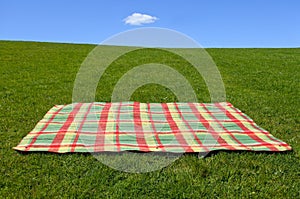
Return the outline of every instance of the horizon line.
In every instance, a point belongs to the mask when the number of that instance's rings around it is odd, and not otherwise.
[[[52,41],[28,40],[18,40],[4,39],[0,39],[0,41],[9,42],[33,42],[37,43],[62,44],[81,45],[101,45],[101,43],[96,43],[80,42],[62,41]],[[278,46],[264,46],[266,47],[258,46],[206,46],[208,47],[201,46],[205,49],[210,48],[234,48],[257,49],[267,49],[265,48],[274,49],[280,49],[285,48],[290,49],[288,48],[295,49],[300,48],[300,46],[284,46],[286,47]],[[103,44],[103,46],[119,46],[117,45],[107,45]],[[132,46],[128,46],[126,47],[130,47]],[[161,47],[157,47],[155,48],[159,48]]]

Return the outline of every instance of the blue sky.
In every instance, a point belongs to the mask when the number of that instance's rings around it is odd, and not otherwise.
[[[139,27],[159,27],[171,29],[181,32],[193,38],[204,47],[300,47],[300,0],[85,0],[0,0],[0,40],[15,40],[38,41],[81,43],[92,43],[97,44],[111,36],[121,32]],[[148,15],[148,24],[143,24],[138,26],[125,23],[124,19],[135,13],[144,14]]]

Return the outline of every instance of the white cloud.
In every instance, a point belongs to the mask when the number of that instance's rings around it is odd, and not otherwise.
[[[140,25],[153,23],[159,19],[156,17],[145,14],[137,13],[133,13],[133,14],[127,17],[123,20],[125,23],[126,24],[138,26]]]

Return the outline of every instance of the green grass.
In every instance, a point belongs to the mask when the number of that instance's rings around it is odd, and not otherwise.
[[[0,41],[0,182],[0,197],[23,197],[27,198],[38,197],[94,197],[131,198],[147,196],[151,198],[159,197],[186,198],[214,197],[229,198],[235,197],[244,198],[297,198],[300,194],[300,119],[299,110],[300,49],[207,49],[221,72],[226,89],[227,100],[251,117],[262,127],[268,130],[275,136],[289,143],[294,150],[288,153],[218,152],[209,157],[199,160],[196,155],[185,155],[166,168],[151,173],[137,174],[124,173],[107,167],[88,154],[74,154],[62,155],[42,153],[20,154],[12,149],[35,125],[54,104],[66,104],[72,102],[72,90],[77,72],[84,59],[95,46],[89,45],[61,44]],[[152,59],[169,65],[175,68],[187,77],[196,90],[199,101],[209,102],[209,95],[202,79],[196,77],[195,72],[185,63],[173,56],[162,53],[158,50],[149,49],[129,54],[120,58],[113,63],[99,82],[96,97],[97,101],[109,101],[112,89],[118,78],[134,64],[146,63]],[[138,89],[133,95],[131,100],[146,102],[158,102],[175,101],[176,97],[169,90],[158,85],[148,85]]]

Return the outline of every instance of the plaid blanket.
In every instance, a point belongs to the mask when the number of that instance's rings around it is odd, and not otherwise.
[[[240,150],[263,151],[282,151],[291,150],[290,146],[284,142],[274,137],[267,131],[258,126],[253,120],[229,103],[147,103],[131,102],[109,103],[96,102],[94,103],[77,103],[66,105],[57,105],[53,107],[27,136],[13,149],[21,151],[44,151],[60,153],[75,152],[117,152],[130,150],[135,151],[152,152],[172,152],[176,153],[191,152],[207,152],[215,150]]]

